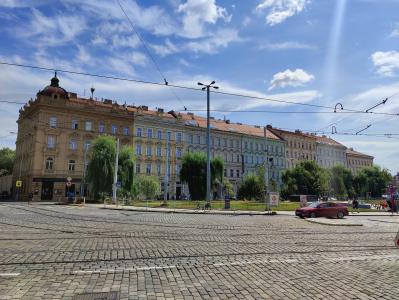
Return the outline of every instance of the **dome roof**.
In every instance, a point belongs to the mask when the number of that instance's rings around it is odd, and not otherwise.
[[[66,90],[59,86],[59,80],[57,77],[57,72],[55,72],[55,74],[51,81],[50,85],[46,86],[43,90],[39,92],[40,95],[51,96],[54,94],[58,94],[60,97],[65,99],[68,98],[68,94]]]

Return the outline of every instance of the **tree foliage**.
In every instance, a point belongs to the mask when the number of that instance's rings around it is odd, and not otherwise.
[[[329,180],[328,172],[320,167],[313,161],[303,161],[294,168],[286,170],[283,174],[282,178],[284,185],[282,191],[283,198],[294,194],[298,195],[300,194],[313,195],[320,196],[324,194],[328,191],[328,178]]]
[[[366,167],[361,169],[354,178],[354,188],[356,192],[359,196],[366,196],[367,193],[371,193],[371,197],[380,197],[386,190],[387,186],[392,179],[392,177],[387,169],[382,169],[378,166],[372,166],[370,167]]]
[[[263,199],[264,183],[264,179],[262,182],[261,178],[264,177],[253,173],[246,175],[243,181],[238,190],[238,199],[259,200]]]
[[[181,181],[188,184],[191,199],[196,200],[201,200],[205,198],[206,194],[206,155],[201,152],[189,152],[184,155],[182,161],[182,167],[180,171],[180,177]],[[222,159],[217,157],[211,160],[211,186],[214,186],[223,182],[223,177],[224,163]]]
[[[87,180],[90,184],[94,197],[98,198],[100,194],[107,194],[111,193],[112,189],[114,170],[114,164],[116,155],[115,138],[108,136],[98,136],[94,141],[89,155],[90,159],[88,166]]]
[[[137,183],[139,194],[140,197],[146,199],[153,199],[158,195],[160,194],[161,190],[161,185],[158,178],[154,176],[139,176],[137,179]]]
[[[118,159],[119,168],[118,169],[118,179],[121,183],[121,186],[124,191],[129,193],[133,193],[134,168],[135,159],[134,152],[133,148],[129,146],[123,146],[120,151]]]
[[[12,174],[14,162],[15,162],[15,157],[16,151],[6,147],[1,149],[0,150],[0,176]]]

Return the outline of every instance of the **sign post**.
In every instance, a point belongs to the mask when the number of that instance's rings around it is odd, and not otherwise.
[[[274,207],[279,205],[279,193],[275,192],[270,192],[269,195],[269,199],[270,207]]]
[[[71,177],[67,177],[66,180],[67,180],[66,184],[67,188],[67,203],[69,200],[70,192],[70,188],[72,184],[72,182],[71,184],[72,179]]]
[[[300,207],[305,207],[307,204],[307,195],[300,195]]]

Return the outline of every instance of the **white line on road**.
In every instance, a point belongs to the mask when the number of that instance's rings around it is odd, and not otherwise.
[[[0,277],[15,277],[20,275],[20,273],[0,273]]]
[[[177,267],[173,265],[169,265],[171,266],[150,266],[133,268],[115,269],[106,269],[86,270],[81,270],[73,271],[73,274],[83,275],[86,274],[110,273],[118,273],[129,272],[142,271],[168,269],[172,269]]]

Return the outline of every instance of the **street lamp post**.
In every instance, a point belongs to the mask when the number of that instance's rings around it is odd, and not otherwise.
[[[210,200],[212,198],[210,197],[211,189],[211,176],[210,155],[210,88],[218,89],[220,87],[214,86],[215,82],[216,81],[212,81],[209,85],[205,85],[199,82],[198,83],[199,86],[203,86],[202,90],[206,90],[207,92],[207,162],[206,183],[206,202],[209,207]]]

